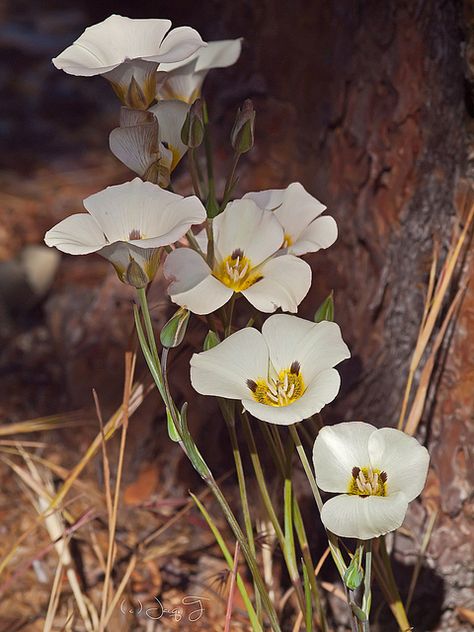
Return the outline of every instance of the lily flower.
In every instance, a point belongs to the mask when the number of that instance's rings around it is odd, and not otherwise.
[[[113,129],[109,137],[109,145],[112,152],[119,160],[145,180],[158,184],[163,187],[168,186],[171,174],[188,149],[181,139],[181,129],[184,123],[188,109],[187,105],[180,101],[163,101],[146,111],[121,107],[120,127]]]
[[[350,356],[349,350],[342,338],[339,326],[335,323],[327,321],[316,323],[286,314],[277,314],[268,318],[263,325],[261,333],[253,328],[246,328],[238,331],[210,350],[193,355],[191,359],[191,382],[196,391],[202,394],[240,400],[245,410],[258,419],[280,425],[289,425],[302,420],[318,412],[336,397],[340,387],[340,376],[333,367]]]
[[[104,21],[85,29],[81,36],[52,61],[56,67],[72,75],[85,76],[102,75],[110,81],[114,90],[123,104],[131,108],[146,109],[155,98],[156,86],[156,72],[160,63],[172,63],[184,60],[205,44],[198,33],[190,27],[180,27],[170,30],[171,21],[166,19],[132,19],[118,15],[112,15]]]
[[[425,484],[429,462],[429,453],[417,440],[401,431],[391,428],[378,429],[371,424],[354,421],[323,428],[319,433],[314,444],[313,459],[317,484],[322,490],[339,494],[326,502],[321,510],[321,519],[327,529],[338,536],[366,540],[383,535],[400,527],[406,514],[408,503],[420,494]]]
[[[80,255],[96,253],[109,260],[114,265],[120,281],[143,287],[153,279],[158,266],[162,247],[173,243],[183,237],[192,225],[202,223],[206,217],[205,209],[197,197],[193,196],[185,198],[177,194],[164,190],[157,185],[136,178],[131,182],[109,187],[85,199],[83,203],[88,213],[79,213],[70,216],[60,222],[46,233],[45,240],[46,244],[68,254]]]
[[[309,290],[311,283],[311,268],[307,263],[290,254],[274,255],[280,250],[283,240],[283,230],[278,221],[272,214],[260,209],[252,200],[237,200],[228,204],[225,210],[215,218],[212,224],[215,261],[212,269],[200,254],[189,248],[178,248],[167,256],[163,269],[165,277],[170,281],[168,292],[172,301],[196,314],[208,314],[222,306],[236,293],[241,293],[254,307],[263,312],[273,312],[279,308],[285,311],[294,312]],[[202,234],[197,237],[203,248],[207,250],[207,243]]]
[[[321,249],[326,249],[336,241],[338,234],[337,225],[333,217],[329,216],[320,217],[326,207],[306,191],[300,183],[294,182],[285,189],[268,190],[244,194],[244,199],[251,199],[262,209],[273,211],[283,228],[285,236],[284,245],[288,252],[299,256],[308,253],[314,253]]]
[[[190,104],[200,97],[203,83],[209,71],[215,68],[224,68],[232,65],[240,58],[242,38],[209,42],[206,47],[198,49],[195,53],[185,60],[172,63],[165,63],[160,65],[157,78],[157,99],[178,99]]]

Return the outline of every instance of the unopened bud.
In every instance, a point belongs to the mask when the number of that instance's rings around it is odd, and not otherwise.
[[[183,340],[185,335],[190,315],[190,312],[184,308],[179,308],[169,321],[164,325],[160,333],[160,340],[163,347],[172,348],[179,346]]]
[[[322,321],[334,321],[334,306],[333,291],[330,293],[319,307],[316,312],[314,316],[314,322],[318,323]]]
[[[361,566],[360,561],[360,556],[361,552],[358,548],[344,574],[343,580],[346,586],[351,590],[356,590],[361,584],[363,580],[364,576],[364,572]]]
[[[203,108],[201,99],[197,99],[191,106],[188,112],[181,131],[181,139],[183,143],[190,148],[196,148],[200,146],[204,137],[204,131]]]
[[[213,348],[219,344],[220,340],[217,334],[213,331],[209,331],[205,338],[203,345],[203,351],[207,351]]]
[[[238,109],[234,125],[231,134],[231,141],[234,151],[238,154],[242,154],[247,152],[253,147],[254,141],[255,111],[251,99],[246,99],[242,107]]]
[[[137,289],[141,289],[147,286],[150,280],[145,272],[133,258],[128,265],[127,269],[125,273],[125,281]]]

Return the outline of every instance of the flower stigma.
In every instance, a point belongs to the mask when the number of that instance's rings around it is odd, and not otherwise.
[[[302,396],[305,390],[304,382],[300,370],[300,363],[294,360],[289,369],[284,369],[279,372],[277,377],[265,379],[260,377],[256,380],[247,380],[246,385],[252,392],[253,398],[258,402],[267,405],[275,407],[287,406]]]
[[[226,257],[217,267],[214,274],[221,282],[236,292],[240,292],[248,288],[263,277],[259,274],[252,271],[251,261],[246,257],[241,249],[235,249],[230,256]]]
[[[387,476],[386,472],[380,470],[369,466],[360,468],[355,466],[352,470],[352,476],[349,483],[348,489],[348,493],[352,495],[357,495],[362,497],[375,496],[386,496],[387,494],[386,486],[387,480]]]

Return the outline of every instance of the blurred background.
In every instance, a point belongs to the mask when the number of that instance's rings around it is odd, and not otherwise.
[[[88,27],[114,13],[135,17],[168,17],[177,25],[193,25],[206,40],[244,37],[243,52],[235,67],[210,72],[204,88],[212,120],[219,185],[222,189],[231,159],[229,134],[237,108],[250,96],[257,111],[256,146],[241,162],[238,193],[285,186],[296,179],[326,205],[339,224],[339,239],[333,247],[308,258],[314,273],[313,287],[300,312],[309,319],[329,291],[335,291],[335,315],[354,356],[342,366],[342,395],[325,412],[325,421],[363,419],[383,426],[397,423],[409,363],[419,329],[435,238],[442,258],[450,242],[455,218],[461,216],[466,191],[471,186],[473,146],[474,9],[469,0],[312,0],[204,0],[112,2],[0,1],[0,422],[5,425],[34,418],[78,412],[73,429],[55,429],[41,435],[47,456],[66,469],[74,465],[98,430],[91,389],[96,388],[105,419],[121,404],[123,383],[123,355],[132,334],[131,291],[119,283],[111,266],[99,257],[54,257],[37,250],[45,231],[65,216],[81,210],[85,196],[133,176],[108,150],[108,134],[118,123],[118,103],[106,80],[70,76],[54,69],[50,61]],[[472,504],[468,446],[472,445],[474,398],[474,288],[469,286],[434,374],[419,433],[432,454],[432,469],[423,498],[411,505],[405,530],[394,542],[397,575],[406,591],[416,562],[428,515],[437,515],[411,607],[415,630],[462,631],[472,630]],[[125,511],[144,522],[153,502],[186,496],[186,490],[201,485],[187,464],[168,442],[163,409],[153,392],[134,415],[127,450]],[[226,474],[232,460],[212,402],[197,398],[190,387],[187,368],[190,352],[201,345],[206,325],[194,319],[187,348],[180,349],[173,362],[173,388],[178,402],[190,401],[191,424],[217,474]],[[0,608],[0,630],[37,629],[48,593],[38,589],[38,576],[31,567],[10,585]],[[20,492],[11,468],[2,461],[0,511],[5,546],[26,529],[35,511],[14,501]],[[157,565],[166,589],[189,562],[163,548]],[[153,315],[158,328],[171,314],[160,277],[152,288]],[[468,252],[456,283],[465,286],[473,274],[473,254]],[[99,462],[87,469],[91,484],[101,486]],[[203,545],[200,539],[193,560],[193,573],[199,576]],[[181,193],[191,188],[184,168],[175,187]],[[387,611],[380,611],[381,630],[391,630]],[[315,526],[314,549],[322,547]],[[205,532],[205,525],[187,525]]]

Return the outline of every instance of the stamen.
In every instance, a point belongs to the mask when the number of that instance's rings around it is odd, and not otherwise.
[[[356,495],[363,497],[374,496],[386,496],[386,490],[387,474],[369,466],[367,467],[360,467],[354,466],[351,472],[352,476],[349,483],[348,490],[349,494]]]
[[[252,392],[255,400],[260,403],[272,406],[287,406],[302,396],[305,390],[303,379],[300,373],[296,374],[291,372],[290,369],[286,369],[267,379],[247,380],[247,385]]]

